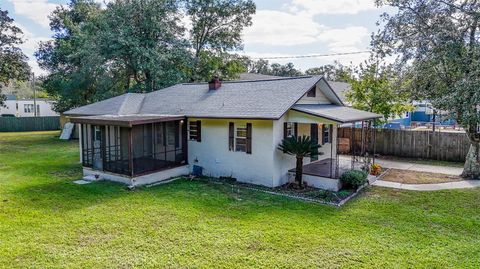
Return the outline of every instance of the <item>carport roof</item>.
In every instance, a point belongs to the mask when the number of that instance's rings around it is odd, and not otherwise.
[[[292,107],[293,110],[316,116],[322,117],[336,122],[343,123],[348,123],[382,118],[382,115],[351,108],[350,107],[334,105],[309,104],[307,105],[297,104]]]

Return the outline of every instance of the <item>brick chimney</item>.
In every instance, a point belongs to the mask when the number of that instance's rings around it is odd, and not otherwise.
[[[209,88],[210,92],[212,90],[218,90],[221,86],[221,82],[219,78],[217,77],[213,77],[211,81],[209,83]]]

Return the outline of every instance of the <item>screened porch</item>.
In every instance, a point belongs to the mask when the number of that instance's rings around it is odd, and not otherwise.
[[[93,116],[72,118],[71,122],[80,124],[81,157],[83,166],[96,170],[132,177],[140,176],[180,166],[187,164],[186,124],[183,117],[171,116]]]

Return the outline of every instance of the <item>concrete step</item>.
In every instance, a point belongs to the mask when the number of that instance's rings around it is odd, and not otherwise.
[[[86,175],[88,176],[84,176],[82,179],[86,181],[97,181],[101,179],[99,177],[98,179],[93,175]]]

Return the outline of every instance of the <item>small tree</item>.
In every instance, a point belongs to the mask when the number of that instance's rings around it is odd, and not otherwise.
[[[311,140],[310,136],[305,136],[297,137],[293,136],[282,140],[282,142],[278,145],[278,149],[282,151],[286,154],[291,155],[296,157],[296,169],[295,180],[299,186],[303,186],[303,176],[302,178],[303,170],[303,159],[306,157],[310,157],[320,155],[324,153],[318,152],[318,148],[321,146]]]

